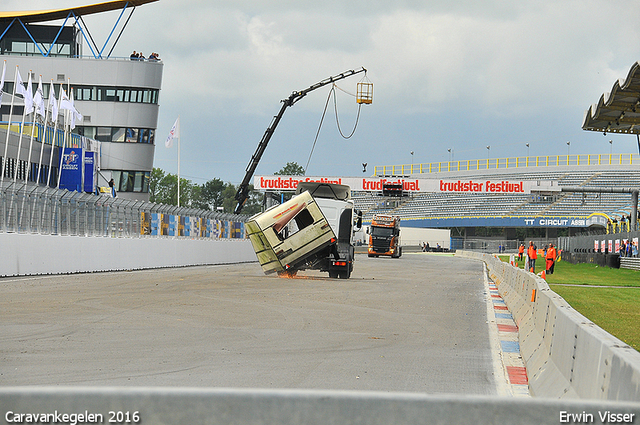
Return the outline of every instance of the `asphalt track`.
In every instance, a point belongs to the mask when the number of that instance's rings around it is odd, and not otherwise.
[[[151,386],[277,388],[398,391],[489,395],[497,393],[493,370],[482,262],[468,259],[413,252],[399,259],[358,257],[351,280],[331,279],[317,272],[301,273],[297,279],[286,279],[264,275],[257,263],[126,272],[0,279],[0,385]]]

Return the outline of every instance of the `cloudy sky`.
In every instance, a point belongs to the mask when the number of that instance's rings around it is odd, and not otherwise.
[[[181,175],[199,184],[215,177],[237,184],[242,180],[247,163],[284,98],[328,77],[351,69],[368,68],[367,78],[374,84],[374,103],[362,107],[355,135],[346,141],[338,132],[332,99],[306,174],[362,176],[362,163],[367,161],[369,175],[375,166],[446,161],[452,148],[454,160],[500,158],[526,155],[528,142],[530,155],[575,154],[639,153],[635,136],[591,133],[581,129],[585,111],[627,73],[634,62],[640,59],[640,2],[625,0],[548,0],[517,2],[503,0],[351,1],[162,0],[138,7],[112,55],[127,56],[134,50],[159,53],[164,65],[155,159],[155,166],[175,174],[177,167],[177,148],[166,149],[163,142],[178,114],[181,118]],[[314,91],[287,110],[270,143],[256,173],[269,175],[291,161],[307,165],[331,85]],[[337,101],[338,117],[343,133],[351,132],[359,109],[353,96],[361,74],[338,82]],[[104,41],[119,13],[114,12],[84,18],[96,39]],[[30,0],[28,9],[77,6],[92,2],[88,0]],[[3,1],[4,10],[25,10],[23,0]]]

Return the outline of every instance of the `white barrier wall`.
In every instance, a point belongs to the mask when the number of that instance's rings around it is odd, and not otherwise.
[[[333,424],[366,425],[425,425],[466,424],[483,425],[506,424],[531,425],[569,423],[609,424],[614,423],[637,423],[640,416],[640,403],[587,400],[559,400],[524,398],[501,398],[492,396],[429,395],[420,393],[391,393],[387,392],[221,389],[168,388],[147,388],[1,387],[0,392],[0,425],[21,423],[76,423],[107,424],[111,422],[136,424],[249,425],[322,425]],[[34,416],[26,415],[52,415],[50,420],[34,420]],[[570,415],[579,415],[586,420],[569,420]]]
[[[86,237],[30,234],[0,233],[0,276],[7,276],[129,270],[197,265],[248,262],[256,261],[256,256],[248,239],[226,239],[216,240],[202,239]]]
[[[486,263],[491,277],[508,306],[519,329],[520,350],[526,365],[530,390],[534,396],[557,398],[573,398],[640,401],[640,353],[594,324],[574,309],[562,298],[553,292],[544,280],[537,276],[503,262],[491,255],[458,250],[456,254],[481,259]]]

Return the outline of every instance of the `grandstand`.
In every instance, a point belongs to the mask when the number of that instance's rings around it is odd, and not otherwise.
[[[352,194],[357,208],[363,211],[365,223],[370,221],[374,214],[389,213],[401,216],[404,226],[415,227],[442,228],[460,227],[464,228],[487,227],[521,228],[532,227],[552,229],[571,228],[589,228],[606,229],[609,219],[618,221],[631,215],[633,208],[631,193],[573,193],[569,192],[537,193],[418,193],[398,199],[381,197],[379,193],[360,191]],[[619,155],[584,155],[518,158],[445,162],[441,163],[385,166],[376,167],[375,172],[379,176],[405,172],[405,177],[453,180],[457,179],[527,181],[556,181],[559,187],[602,189],[640,188],[640,156],[629,154]],[[558,232],[554,231],[548,236],[552,237]]]

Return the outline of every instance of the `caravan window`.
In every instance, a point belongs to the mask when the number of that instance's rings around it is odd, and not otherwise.
[[[305,208],[298,213],[279,233],[277,233],[278,238],[282,241],[294,235],[301,230],[313,224],[314,220],[309,211]]]

